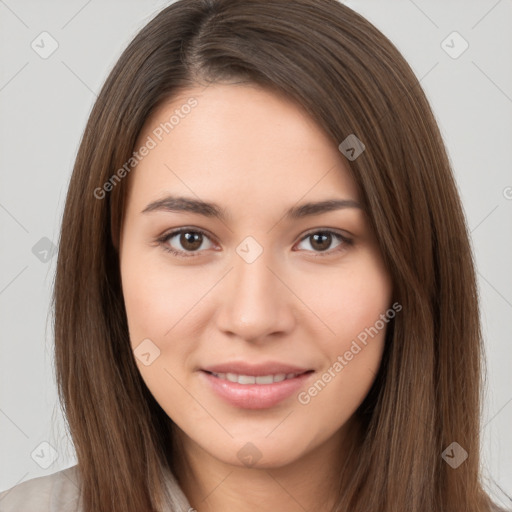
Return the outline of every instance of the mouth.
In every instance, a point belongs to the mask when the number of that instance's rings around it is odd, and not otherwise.
[[[291,379],[293,379],[298,376],[313,372],[313,370],[308,370],[303,372],[289,373],[288,374],[282,373],[263,375],[253,375],[239,374],[228,372],[220,373],[204,370],[207,373],[219,379],[243,385],[250,385],[254,384],[259,385],[265,385],[280,382]]]
[[[249,375],[245,373],[221,372],[216,372],[209,370],[201,370],[199,373],[211,391],[224,402],[241,409],[268,409],[280,404],[293,395],[298,393],[302,387],[306,386],[308,381],[315,372],[314,370],[308,370],[286,373],[272,373],[256,375]]]

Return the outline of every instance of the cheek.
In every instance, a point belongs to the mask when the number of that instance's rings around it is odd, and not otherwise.
[[[388,274],[374,255],[368,252],[356,260],[347,271],[332,272],[322,294],[318,294],[313,306],[321,315],[331,334],[323,337],[329,351],[344,351],[349,349],[352,340],[359,338],[364,339],[365,335],[378,321],[378,330],[385,330],[381,320],[381,315],[386,313],[390,306],[391,298],[391,282]]]
[[[190,367],[193,354],[197,351],[201,339],[199,331],[201,324],[200,314],[203,310],[199,302],[206,299],[205,294],[214,284],[213,277],[207,275],[201,276],[199,272],[190,268],[182,267],[171,269],[169,265],[162,264],[162,259],[146,253],[140,252],[135,248],[126,246],[121,265],[123,293],[128,323],[130,341],[137,367],[149,390],[171,418],[189,410],[188,414],[193,414],[189,395],[185,390],[188,386],[187,379],[191,377],[185,370]]]
[[[131,339],[133,344],[144,338],[153,338],[161,343],[173,336],[173,332],[181,328],[181,323],[185,320],[190,323],[190,318],[194,318],[194,306],[203,295],[210,285],[190,269],[183,267],[170,271],[169,267],[144,254],[138,254],[136,250],[131,251],[127,248],[121,267],[123,293]]]
[[[193,343],[177,343],[185,329],[190,334],[194,310],[190,311],[191,307],[204,292],[191,275],[188,280],[183,278],[183,272],[169,272],[148,259],[146,255],[131,247],[125,246],[121,268],[123,293],[129,329],[130,341],[137,367],[146,385],[156,400],[171,417],[185,413],[192,415],[190,397],[184,387],[183,369],[189,354],[196,349]]]
[[[395,314],[391,309],[391,282],[387,273],[372,253],[358,259],[357,265],[353,265],[349,272],[341,272],[332,276],[327,292],[317,297],[315,305],[318,311],[323,311],[325,321],[332,333],[320,337],[325,364],[314,382],[298,398],[303,405],[314,404],[315,409],[332,411],[329,414],[343,422],[354,412],[369,391],[381,363],[387,326]]]

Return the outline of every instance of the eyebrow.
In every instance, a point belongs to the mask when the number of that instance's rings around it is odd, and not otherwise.
[[[158,211],[169,212],[189,212],[211,218],[217,218],[222,221],[226,221],[228,216],[225,210],[215,203],[179,196],[167,196],[167,197],[154,201],[148,204],[141,213],[146,213]],[[289,208],[285,213],[285,217],[290,220],[303,218],[308,216],[312,216],[336,210],[348,208],[357,208],[363,210],[361,204],[354,200],[350,199],[329,199],[317,202],[310,202]]]

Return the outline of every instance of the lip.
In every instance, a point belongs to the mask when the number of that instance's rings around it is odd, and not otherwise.
[[[218,373],[233,373],[241,375],[256,376],[260,376],[280,374],[287,374],[294,373],[301,374],[312,369],[310,368],[305,368],[272,361],[258,364],[251,364],[241,361],[237,362],[229,362],[201,368],[204,371]]]
[[[267,409],[275,406],[300,390],[315,372],[311,370],[289,379],[269,384],[241,384],[219,378],[205,370],[198,372],[214,392],[222,399],[233,406],[244,409]],[[267,375],[275,373],[286,373],[284,372],[276,372],[253,374],[256,375]],[[281,365],[280,368],[288,370],[293,367]],[[245,375],[251,375],[251,373],[244,373],[239,370],[231,373],[241,373]],[[261,367],[255,370],[253,365],[252,371],[261,371]],[[264,369],[268,372],[269,366]],[[225,368],[226,366],[219,366],[219,368]],[[293,371],[288,372],[289,373],[298,373]],[[231,370],[235,367],[230,366]]]

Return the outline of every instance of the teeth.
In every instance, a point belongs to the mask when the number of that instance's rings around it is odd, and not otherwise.
[[[276,382],[280,382],[287,379],[293,378],[299,374],[294,373],[269,375],[262,376],[258,376],[240,375],[232,373],[217,373],[211,372],[212,374],[221,379],[236,383],[243,384],[270,384]]]
[[[255,376],[251,376],[239,375],[237,381],[240,384],[255,384],[256,382],[256,378]],[[236,380],[236,375],[232,374],[231,375],[235,377]]]
[[[274,382],[272,375],[267,375],[269,376],[256,376],[255,381],[255,383],[260,384],[270,384]]]

